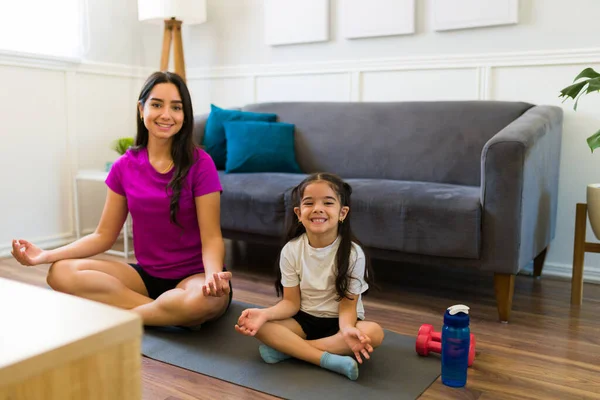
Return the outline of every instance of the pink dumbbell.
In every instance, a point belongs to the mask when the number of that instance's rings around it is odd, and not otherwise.
[[[422,356],[428,356],[429,352],[441,354],[442,349],[441,342],[441,332],[436,332],[431,324],[423,324],[420,328],[418,332],[415,348],[417,353]],[[475,351],[476,341],[474,335],[470,333],[470,343],[468,361],[468,367],[472,366],[475,356]]]

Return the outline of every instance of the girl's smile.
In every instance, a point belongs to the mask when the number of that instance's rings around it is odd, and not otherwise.
[[[324,247],[332,243],[337,238],[338,232],[338,224],[346,217],[348,210],[347,206],[342,207],[339,199],[336,193],[328,183],[323,181],[317,181],[306,186],[299,206],[294,210],[300,222],[304,225],[311,245],[315,247]]]

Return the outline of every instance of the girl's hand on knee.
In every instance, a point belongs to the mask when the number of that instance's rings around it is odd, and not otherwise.
[[[17,240],[13,240],[11,253],[14,258],[21,264],[25,266],[32,266],[48,262],[47,259],[47,252],[43,250],[31,243],[22,239]]]
[[[231,272],[221,272],[219,273],[207,274],[205,280],[202,290],[204,296],[223,297],[221,296],[229,295],[230,291],[229,283],[232,276]]]
[[[242,313],[238,320],[238,322],[235,326],[236,331],[245,335],[249,336],[253,336],[257,333],[267,320],[267,316],[262,309],[245,309]]]
[[[371,339],[365,334],[361,332],[358,328],[354,327],[350,327],[343,330],[342,335],[347,345],[351,349],[355,356],[358,362],[362,364],[363,361],[361,355],[366,359],[370,359],[370,355],[373,351],[373,347],[371,345]]]

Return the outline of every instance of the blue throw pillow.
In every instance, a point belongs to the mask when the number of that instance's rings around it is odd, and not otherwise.
[[[269,121],[274,122],[277,118],[277,114],[267,113],[257,113],[234,110],[223,109],[211,104],[211,112],[206,122],[204,138],[202,143],[207,153],[212,157],[218,170],[222,170],[225,168],[226,158],[226,138],[223,123],[227,121]]]
[[[227,148],[226,173],[241,172],[279,172],[298,173],[302,172],[296,160],[295,153],[294,136],[295,124],[272,122],[244,121],[246,122],[224,122]]]

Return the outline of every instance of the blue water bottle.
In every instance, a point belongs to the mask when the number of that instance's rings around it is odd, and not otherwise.
[[[441,369],[442,383],[451,387],[462,387],[466,385],[467,377],[468,360],[470,343],[469,312],[469,307],[462,305],[455,305],[448,308],[444,316],[444,324],[442,330],[441,342],[442,346]]]

